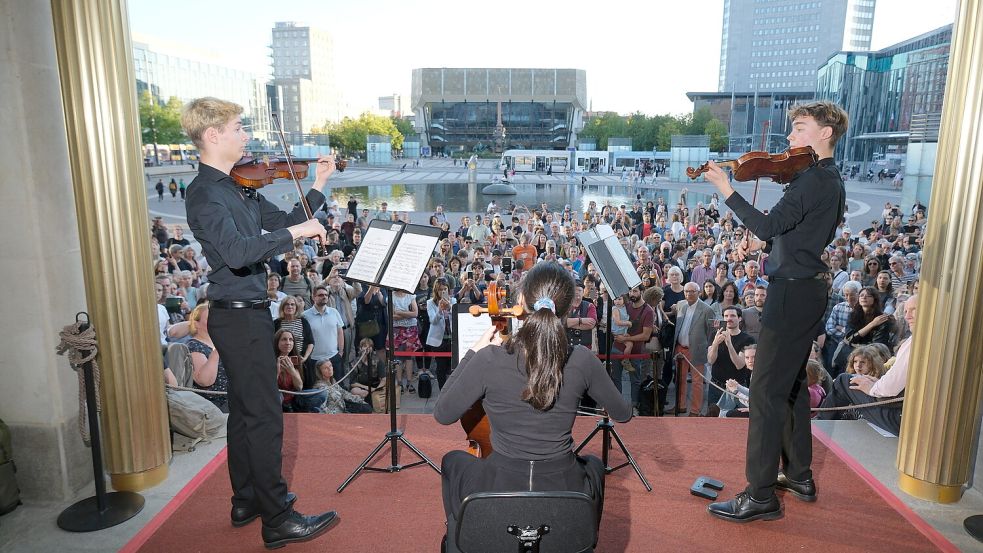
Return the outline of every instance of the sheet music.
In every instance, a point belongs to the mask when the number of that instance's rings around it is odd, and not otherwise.
[[[458,344],[456,361],[459,363],[464,357],[468,351],[492,325],[490,317],[486,312],[476,317],[466,311],[458,312],[456,322]]]
[[[391,229],[372,227],[365,234],[354,258],[350,265],[346,277],[353,279],[368,282],[375,282],[391,246],[397,237],[401,225],[394,225]]]
[[[380,281],[382,286],[414,293],[429,260],[440,237],[413,233],[406,230],[402,235],[392,255],[388,266]]]

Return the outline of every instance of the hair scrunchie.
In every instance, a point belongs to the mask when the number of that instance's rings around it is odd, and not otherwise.
[[[535,312],[543,308],[548,309],[555,314],[556,310],[555,304],[553,300],[547,297],[542,297],[535,302],[533,307]]]

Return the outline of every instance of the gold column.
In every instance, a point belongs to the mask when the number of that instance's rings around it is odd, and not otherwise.
[[[983,388],[983,278],[983,256],[979,252],[979,241],[983,234],[983,8],[977,0],[961,0],[953,30],[945,95],[924,253],[917,316],[918,320],[907,387],[897,459],[900,489],[916,497],[942,503],[958,501],[968,477],[973,441]]]
[[[87,305],[98,335],[102,376],[102,427],[106,467],[117,490],[138,490],[156,485],[166,477],[171,453],[162,377],[162,366],[153,289],[148,217],[139,134],[139,125],[132,54],[125,0],[51,1],[79,231]]]

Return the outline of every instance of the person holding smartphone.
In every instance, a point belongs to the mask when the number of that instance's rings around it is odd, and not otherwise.
[[[479,304],[483,303],[484,297],[483,293],[484,286],[478,279],[484,280],[484,266],[477,264],[464,273],[464,279],[457,295],[457,302],[464,304]]]

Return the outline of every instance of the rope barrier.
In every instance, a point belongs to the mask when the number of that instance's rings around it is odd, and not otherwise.
[[[88,429],[88,418],[86,414],[85,377],[82,368],[83,364],[91,361],[95,391],[96,411],[101,413],[100,381],[101,377],[98,363],[96,360],[98,349],[94,327],[89,323],[77,322],[71,325],[65,326],[59,334],[61,340],[56,349],[57,355],[67,355],[72,369],[78,374],[79,396],[79,407],[78,424],[80,434],[85,445],[90,446],[90,437]],[[81,351],[87,351],[89,355],[83,355]],[[87,325],[86,329],[82,331],[82,325]]]
[[[900,397],[863,404],[838,407],[828,407],[824,408],[820,407],[814,408],[810,408],[810,412],[822,412],[845,411],[868,408],[899,403],[903,402],[904,397]],[[721,387],[709,379],[706,379],[702,373],[682,354],[678,353],[673,358],[677,360],[682,359],[689,365],[691,371],[699,376],[721,392],[738,400],[738,396]]]

